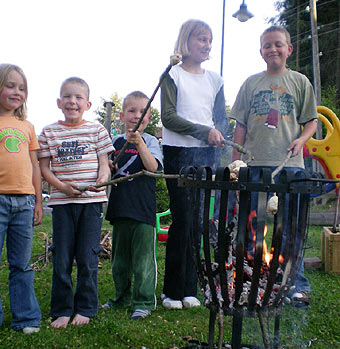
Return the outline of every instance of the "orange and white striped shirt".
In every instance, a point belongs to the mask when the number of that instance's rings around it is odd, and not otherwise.
[[[92,185],[96,184],[99,166],[98,156],[109,154],[114,151],[111,140],[105,128],[101,124],[84,120],[80,123],[71,125],[60,121],[44,127],[38,139],[40,147],[38,154],[38,158],[50,157],[51,165],[51,170],[58,179],[63,182],[72,182],[77,183],[80,187]],[[82,203],[103,202],[107,201],[106,191],[95,192],[89,191],[84,192],[78,197],[70,197],[54,188],[52,188],[50,199],[48,206],[54,205],[74,203]]]

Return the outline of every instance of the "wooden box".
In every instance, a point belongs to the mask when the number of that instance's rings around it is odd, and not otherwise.
[[[332,233],[332,227],[323,227],[322,236],[322,261],[325,267],[325,272],[329,273],[338,274],[340,275],[340,233]]]

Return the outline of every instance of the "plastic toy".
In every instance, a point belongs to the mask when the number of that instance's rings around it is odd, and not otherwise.
[[[340,180],[340,121],[334,112],[328,108],[323,106],[317,106],[318,118],[324,125],[327,131],[325,138],[320,140],[313,138],[309,139],[305,144],[307,151],[306,157],[310,157],[316,159],[320,163],[324,170],[326,175],[329,179],[333,179]],[[337,188],[339,188],[339,183],[337,183]]]

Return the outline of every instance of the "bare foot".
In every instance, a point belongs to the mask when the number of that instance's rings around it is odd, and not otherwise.
[[[54,321],[51,324],[52,327],[55,328],[66,328],[70,319],[70,317],[62,316],[60,317],[59,317]]]
[[[81,325],[85,325],[89,324],[90,318],[88,317],[83,316],[79,314],[76,314],[72,322],[72,325],[81,326]]]

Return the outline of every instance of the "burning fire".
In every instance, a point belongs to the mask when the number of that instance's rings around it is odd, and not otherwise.
[[[267,234],[268,228],[267,230],[267,225],[265,225],[263,233],[262,257],[263,263],[265,263],[269,268],[270,262],[271,262],[273,257],[274,249],[272,246],[269,252],[268,250],[267,245],[265,238]],[[253,219],[257,217],[256,212],[255,210],[250,213],[248,220],[248,228],[251,232],[252,236],[252,250],[253,254],[249,253],[249,251],[247,251],[247,256],[249,260],[253,260],[254,258],[253,256],[255,252],[256,236],[256,231],[253,226]],[[284,259],[282,255],[280,253],[279,258],[279,263],[283,263]]]

